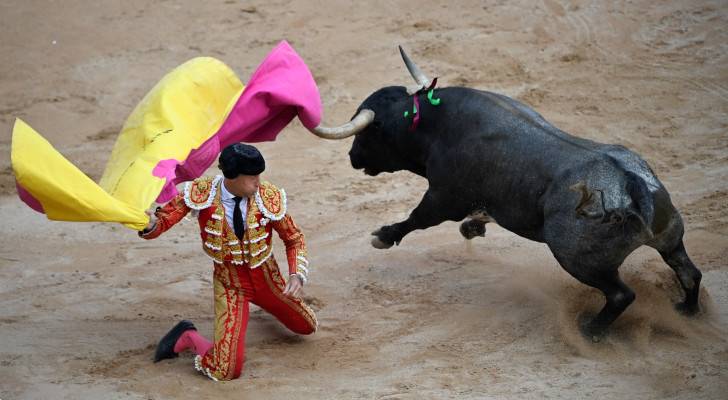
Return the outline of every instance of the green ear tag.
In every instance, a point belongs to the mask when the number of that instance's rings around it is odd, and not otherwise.
[[[416,113],[417,115],[417,110],[416,106],[413,105],[413,109],[412,111],[413,117]],[[404,114],[404,118],[408,118],[409,116],[409,111],[405,111]]]
[[[428,99],[431,105],[436,106],[440,104],[441,100],[440,98],[433,99],[433,96],[434,88],[430,90],[429,89],[427,96]]]

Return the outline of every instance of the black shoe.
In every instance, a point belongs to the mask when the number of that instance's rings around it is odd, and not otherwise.
[[[174,346],[182,334],[189,329],[196,330],[196,328],[192,322],[187,320],[182,320],[169,331],[159,342],[155,352],[154,361],[155,363],[165,359],[175,358],[179,356],[174,351]]]

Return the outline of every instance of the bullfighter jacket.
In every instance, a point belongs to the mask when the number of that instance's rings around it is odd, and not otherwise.
[[[231,263],[240,267],[256,269],[272,257],[272,230],[275,228],[285,245],[290,275],[297,275],[303,283],[307,282],[309,273],[306,247],[303,234],[288,214],[285,191],[266,181],[261,182],[259,190],[247,200],[247,209],[246,228],[241,243],[225,219],[225,210],[221,202],[220,189],[222,182],[222,176],[199,178],[186,184],[183,192],[155,212],[157,219],[155,226],[147,232],[139,233],[144,239],[154,239],[178,222],[191,211],[196,211],[204,251],[216,264]]]

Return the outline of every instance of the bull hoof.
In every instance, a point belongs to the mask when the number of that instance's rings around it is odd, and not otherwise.
[[[394,243],[388,243],[384,242],[377,237],[374,237],[371,242],[372,246],[378,249],[387,249],[393,246]]]
[[[681,302],[674,305],[675,309],[681,314],[685,316],[691,317],[697,315],[700,311],[699,307],[697,303],[691,304],[686,303],[688,302]]]
[[[591,340],[592,343],[600,343],[604,337],[604,334],[593,334],[589,337],[586,338],[590,340]]]
[[[597,343],[601,342],[605,338],[606,330],[602,328],[594,326],[592,316],[582,315],[579,319],[579,329],[581,333],[585,338],[593,343]]]
[[[459,229],[462,236],[466,239],[470,240],[477,236],[484,237],[486,230],[485,224],[481,221],[472,219],[462,222]]]
[[[371,233],[375,236],[372,240],[372,246],[378,249],[387,249],[391,247],[395,244],[399,244],[399,240],[394,240],[393,234],[395,230],[390,226],[384,226],[379,229]]]

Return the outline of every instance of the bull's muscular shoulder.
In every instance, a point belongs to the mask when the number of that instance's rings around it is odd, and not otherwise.
[[[184,200],[186,205],[193,210],[201,210],[209,207],[212,203],[216,195],[222,176],[213,177],[202,177],[186,183],[184,189]]]
[[[269,182],[265,181],[260,184],[259,189],[255,195],[255,199],[257,207],[266,218],[275,221],[282,219],[285,215],[287,206],[286,201],[286,195],[284,190],[275,186]]]

